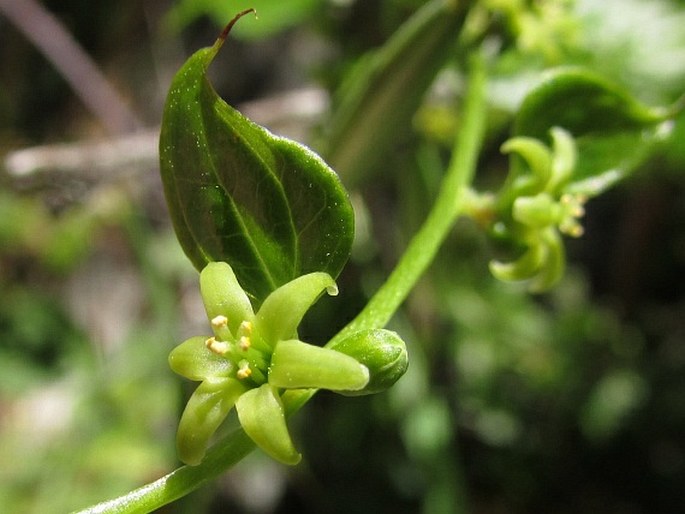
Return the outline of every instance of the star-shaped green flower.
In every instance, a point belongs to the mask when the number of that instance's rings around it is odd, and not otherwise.
[[[305,313],[324,291],[331,295],[337,294],[336,284],[328,274],[321,272],[307,274],[283,285],[268,295],[255,315],[249,299],[229,265],[220,261],[206,265],[200,276],[201,295],[215,335],[192,337],[174,349],[169,356],[170,367],[178,374],[201,383],[190,398],[180,421],[177,436],[178,453],[183,462],[194,465],[202,460],[209,440],[230,411],[235,406],[239,420],[245,431],[261,449],[274,458],[286,464],[296,464],[301,458],[290,439],[280,395],[284,389],[318,388],[347,392],[361,391],[369,382],[369,368],[343,352],[304,343],[297,338],[297,328]],[[402,342],[404,366],[393,382],[406,370],[406,351]]]

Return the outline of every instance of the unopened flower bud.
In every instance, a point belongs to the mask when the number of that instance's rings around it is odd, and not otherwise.
[[[408,355],[405,344],[396,332],[383,329],[371,329],[354,333],[333,347],[336,351],[349,355],[368,368],[369,372],[369,380],[366,386],[362,389],[354,391],[335,391],[348,396],[355,396],[379,393],[389,388],[397,382],[406,371],[408,367]]]

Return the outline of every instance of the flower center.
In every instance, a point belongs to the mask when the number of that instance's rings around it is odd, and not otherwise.
[[[256,349],[252,343],[253,329],[253,323],[244,319],[240,324],[235,336],[230,332],[227,316],[219,315],[210,320],[216,336],[208,338],[205,342],[206,347],[212,352],[225,358],[231,362],[235,371],[235,377],[239,380],[248,380],[256,386],[263,384],[267,381],[268,366],[271,359],[271,355]]]

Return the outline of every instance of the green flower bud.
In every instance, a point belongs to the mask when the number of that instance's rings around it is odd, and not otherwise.
[[[321,388],[335,391],[340,390],[361,390],[369,383],[369,370],[352,357],[338,351],[319,347],[296,340],[286,340],[278,343],[272,357],[269,375],[269,383],[274,386],[285,388]]]
[[[334,350],[350,356],[368,368],[369,374],[369,381],[363,389],[355,390],[335,391],[350,396],[373,394],[385,391],[396,383],[406,371],[408,367],[408,355],[405,343],[395,332],[383,329],[370,329],[354,333],[334,346]]]

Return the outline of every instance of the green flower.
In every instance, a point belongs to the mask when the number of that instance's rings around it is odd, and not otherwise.
[[[492,261],[489,266],[494,276],[504,281],[527,281],[528,287],[533,292],[544,291],[556,283],[562,275],[565,267],[565,254],[561,234],[579,238],[584,232],[579,220],[585,214],[584,205],[588,197],[582,194],[569,192],[568,188],[577,160],[575,141],[568,132],[560,128],[551,128],[552,148],[548,147],[539,140],[527,137],[516,137],[509,140],[501,147],[504,153],[515,153],[527,164],[527,173],[521,173],[508,183],[500,195],[504,221],[496,223],[496,231],[508,234],[523,244],[525,251],[516,259],[510,262]]]
[[[240,422],[248,436],[267,454],[286,464],[296,464],[302,458],[293,445],[288,431],[281,395],[285,389],[318,388],[347,392],[362,391],[369,382],[369,369],[349,354],[308,344],[297,339],[297,328],[305,313],[324,291],[331,295],[337,294],[336,284],[328,274],[321,272],[307,274],[283,285],[271,293],[255,314],[248,297],[228,263],[212,262],[200,274],[200,286],[205,308],[213,330],[213,336],[192,337],[174,349],[169,356],[170,367],[178,374],[201,383],[190,398],[180,421],[177,436],[177,447],[180,459],[187,464],[196,465],[202,460],[209,440],[234,406]]]

